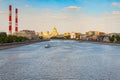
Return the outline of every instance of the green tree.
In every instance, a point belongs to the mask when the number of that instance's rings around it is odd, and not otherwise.
[[[6,32],[0,32],[0,37],[7,37],[7,36]]]
[[[117,42],[120,42],[120,36],[118,35],[115,36]]]
[[[19,37],[17,36],[10,35],[8,36],[4,36],[0,37],[0,43],[8,43],[17,42],[21,42],[27,40],[28,40],[28,38],[20,36]]]
[[[109,37],[110,42],[114,42],[115,38],[114,34],[112,37]]]

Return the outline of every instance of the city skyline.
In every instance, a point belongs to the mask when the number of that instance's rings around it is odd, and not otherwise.
[[[18,8],[19,10],[19,22],[18,27],[19,25],[19,30],[26,29],[30,29],[39,32],[43,31],[43,32],[47,31],[51,31],[53,27],[56,27],[60,33],[67,32],[80,32],[84,33],[87,31],[93,30],[95,31],[112,32],[120,32],[120,0],[97,0],[56,0],[0,0],[0,31],[3,31],[8,32],[8,17],[9,13],[8,10],[8,6],[11,5],[13,6],[13,12],[12,10],[13,16],[16,15],[14,13],[15,8]],[[15,27],[14,23],[14,16],[13,18],[13,27]]]

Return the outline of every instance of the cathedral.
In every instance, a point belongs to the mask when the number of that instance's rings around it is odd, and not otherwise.
[[[51,36],[58,36],[58,33],[56,28],[54,27],[51,33]]]
[[[49,31],[45,32],[44,32],[42,36],[45,38],[55,37],[59,35],[59,33],[58,33],[56,28],[54,27],[51,33]]]

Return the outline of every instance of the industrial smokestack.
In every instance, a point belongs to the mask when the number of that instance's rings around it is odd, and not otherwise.
[[[16,7],[15,12],[15,32],[18,32],[18,9]]]
[[[12,34],[12,7],[13,6],[9,5],[9,34]]]

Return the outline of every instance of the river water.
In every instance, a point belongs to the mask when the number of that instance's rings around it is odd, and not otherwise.
[[[50,40],[52,41],[38,43],[24,46],[14,48],[3,50],[0,51],[0,80],[120,80],[120,46],[112,46],[108,45],[96,44],[80,42],[65,40]],[[52,46],[49,48],[45,48],[46,43],[47,44],[49,44]]]

